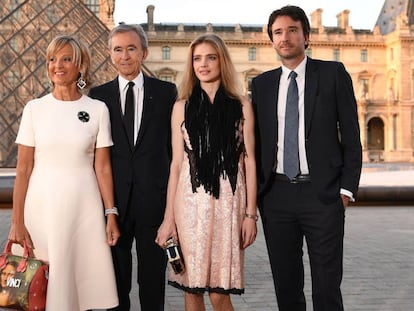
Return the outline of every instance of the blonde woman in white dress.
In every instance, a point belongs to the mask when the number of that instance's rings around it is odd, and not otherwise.
[[[49,261],[50,266],[46,310],[51,311],[78,311],[110,308],[118,305],[115,279],[110,249],[117,241],[119,233],[114,205],[113,188],[109,150],[112,143],[108,111],[104,103],[90,98],[82,94],[81,89],[88,84],[88,75],[90,60],[87,48],[73,36],[58,36],[52,40],[46,51],[48,76],[53,85],[53,91],[43,97],[29,101],[25,107],[16,141],[18,145],[18,154],[15,184],[13,196],[13,213],[9,239],[18,244],[26,242],[38,258]],[[108,215],[106,225],[104,213]]]

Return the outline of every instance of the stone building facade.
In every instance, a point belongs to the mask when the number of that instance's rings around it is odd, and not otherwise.
[[[337,27],[327,27],[322,24],[322,8],[310,13],[311,27],[310,45],[307,51],[309,57],[343,62],[352,78],[357,99],[364,158],[364,162],[414,162],[414,0],[385,0],[373,30],[353,29],[349,22],[350,11],[344,10],[337,15]],[[112,79],[116,74],[107,53],[107,35],[114,25],[113,15],[116,4],[116,0],[4,0],[5,4],[0,9],[0,167],[15,166],[16,148],[14,142],[23,108],[28,99],[41,96],[49,91],[45,70],[44,52],[49,41],[57,33],[75,33],[89,44],[92,54],[92,71],[96,84]],[[145,64],[144,72],[180,85],[183,74],[189,44],[198,35],[209,32],[217,33],[226,41],[240,78],[248,94],[251,80],[258,74],[281,65],[276,53],[271,46],[267,33],[267,25],[154,23],[155,6],[149,5],[147,9],[147,21],[141,24],[147,32],[149,38],[150,52]]]
[[[323,9],[318,9],[310,14],[311,28],[310,45],[307,51],[309,57],[343,62],[352,78],[357,99],[364,158],[364,162],[414,162],[414,27],[413,0],[386,0],[373,30],[353,29],[349,22],[350,10],[344,10],[337,15],[337,27],[323,27],[322,15]],[[250,81],[258,74],[281,65],[281,63],[271,45],[267,33],[267,25],[240,25],[190,24],[153,24],[155,7],[151,5],[147,7],[147,22],[142,24],[147,31],[150,45],[150,52],[145,65],[159,78],[171,81],[179,85],[182,77],[189,44],[197,35],[210,32],[217,33],[226,41],[240,78],[244,85],[246,92],[249,92]]]

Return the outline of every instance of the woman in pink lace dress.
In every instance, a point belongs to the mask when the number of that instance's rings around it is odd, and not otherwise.
[[[233,310],[230,294],[242,294],[244,290],[244,249],[253,243],[257,234],[256,222],[257,218],[256,201],[256,175],[254,149],[254,123],[251,103],[242,95],[237,82],[237,74],[232,63],[226,46],[221,38],[213,34],[206,34],[195,39],[190,46],[187,67],[181,88],[179,98],[174,107],[172,117],[172,141],[173,157],[168,185],[167,204],[164,220],[159,229],[156,241],[163,248],[167,239],[171,236],[180,243],[185,264],[185,272],[177,274],[171,269],[169,276],[169,284],[185,291],[185,310],[205,310],[204,293],[207,292],[214,310]]]

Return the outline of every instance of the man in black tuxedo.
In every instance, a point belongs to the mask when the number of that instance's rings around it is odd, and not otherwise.
[[[90,96],[105,102],[109,109],[111,121],[113,144],[111,152],[116,204],[119,211],[119,222],[121,237],[116,246],[112,248],[120,306],[112,310],[130,310],[130,299],[132,263],[131,249],[135,238],[138,266],[138,280],[141,311],[155,311],[164,310],[166,257],[164,252],[155,242],[157,230],[163,219],[166,200],[166,192],[171,154],[170,149],[170,120],[172,107],[176,99],[177,90],[174,84],[146,76],[142,72],[141,67],[148,54],[148,40],[141,26],[121,24],[112,30],[109,36],[109,46],[111,58],[120,75],[113,80],[90,90]]]
[[[356,103],[351,79],[342,64],[338,62],[315,60],[305,56],[305,50],[309,44],[310,24],[302,8],[294,6],[286,6],[270,14],[268,26],[269,37],[282,62],[282,67],[261,74],[252,81],[252,100],[256,116],[256,132],[259,196],[259,208],[261,213],[279,309],[283,311],[305,311],[306,306],[304,297],[303,239],[306,239],[312,274],[312,294],[314,311],[338,311],[343,309],[340,286],[342,278],[344,223],[345,208],[357,193],[362,163],[362,155]]]

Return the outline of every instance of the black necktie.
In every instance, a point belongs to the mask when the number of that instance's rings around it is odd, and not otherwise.
[[[299,103],[298,90],[296,80],[297,72],[291,71],[289,75],[290,81],[288,88],[285,118],[285,125],[284,148],[284,172],[291,180],[299,174],[299,155],[298,138],[299,116],[298,101]]]
[[[129,141],[132,147],[133,145],[134,147],[134,113],[135,109],[134,100],[135,102],[134,96],[133,85],[134,87],[134,82],[129,82],[128,84],[128,88],[126,94],[125,104],[124,119],[125,126]]]

